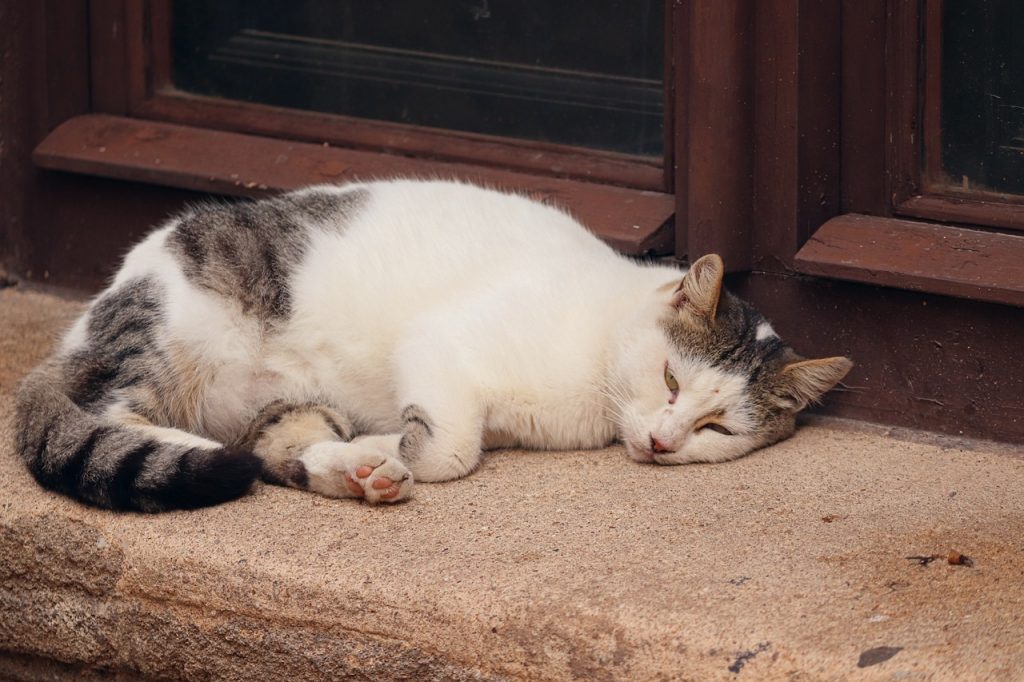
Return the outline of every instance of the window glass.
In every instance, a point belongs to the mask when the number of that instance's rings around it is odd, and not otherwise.
[[[941,80],[942,84],[941,107],[942,163],[947,182],[960,189],[1024,194],[1024,44],[1019,35],[1024,22],[1024,3],[1019,0],[943,0]]]
[[[315,111],[656,156],[662,155],[663,97],[663,0],[434,0],[430,3],[407,0],[294,0],[286,4],[244,0],[175,0],[173,4],[172,75],[176,88],[193,93]]]

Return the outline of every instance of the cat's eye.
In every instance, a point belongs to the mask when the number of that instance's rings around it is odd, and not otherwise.
[[[664,373],[664,379],[667,386],[673,394],[678,393],[679,389],[679,384],[677,380],[667,366],[666,367]]]
[[[713,422],[709,422],[702,427],[702,430],[709,429],[718,433],[729,436],[734,435],[730,430],[720,424]]]

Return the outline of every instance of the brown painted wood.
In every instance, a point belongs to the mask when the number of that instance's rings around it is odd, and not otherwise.
[[[842,14],[841,29],[842,60],[841,97],[843,104],[841,117],[841,211],[889,216],[890,202],[886,186],[886,74],[885,53],[887,0],[842,0],[841,7]]]
[[[355,149],[406,154],[422,158],[471,163],[561,177],[660,191],[665,184],[660,159],[653,160],[606,152],[585,150],[559,145],[507,139],[457,131],[450,131],[267,106],[191,95],[171,90],[164,90],[145,101],[133,112],[135,116],[215,129],[242,132],[349,147]]]
[[[683,108],[685,119],[677,118],[677,137],[684,134],[687,140],[677,143],[677,152],[686,153],[678,158],[678,164],[686,164],[685,170],[679,170],[680,182],[686,182],[685,209],[681,204],[679,212],[686,231],[686,252],[691,260],[708,253],[720,253],[729,272],[751,268],[752,177],[753,173],[753,85],[752,81],[753,1],[722,2],[715,0],[695,0],[690,3],[685,30],[687,54],[683,55],[687,76],[681,85],[688,100]]]
[[[837,36],[841,34],[840,3],[803,0],[799,5],[797,59],[799,71],[797,95],[798,113],[798,180],[796,205],[797,243],[802,244],[827,220],[838,214],[840,209],[841,51]]]
[[[887,68],[886,92],[887,104],[886,131],[886,155],[888,185],[887,190],[893,207],[921,192],[921,164],[920,143],[923,127],[920,120],[921,68],[919,53],[920,45],[921,20],[919,3],[906,0],[889,0],[885,51]]]
[[[673,133],[672,178],[676,201],[676,211],[674,228],[675,254],[678,259],[685,259],[689,251],[688,235],[689,225],[688,209],[689,203],[689,143],[690,137],[688,123],[690,119],[689,101],[690,83],[690,4],[670,1],[666,9],[666,22],[671,25],[672,42],[666,45],[665,55],[672,63],[672,75],[670,89],[672,95]]]
[[[765,0],[756,4],[755,79],[756,129],[755,133],[754,232],[755,268],[785,271],[798,247],[820,224],[840,211],[840,81],[841,53],[839,48],[840,18],[839,5],[808,0]]]
[[[761,270],[784,269],[797,246],[797,189],[799,182],[798,75],[798,24],[799,0],[762,0],[756,3],[755,90],[756,129],[755,134],[755,171],[753,189],[754,213],[756,224],[754,235],[754,268]]]
[[[829,414],[966,435],[1024,442],[1024,364],[1019,361],[1020,330],[1024,328],[1024,308],[827,278],[781,272],[732,275],[730,285],[764,311],[784,338],[806,355],[850,354],[857,363],[853,372],[818,410]],[[75,74],[75,59],[50,63],[63,50],[42,51],[49,28],[37,11],[43,4],[1,0],[0,73],[5,104],[0,109],[0,139],[5,149],[5,163],[0,165],[4,211],[0,213],[0,256],[19,275],[82,286],[96,290],[110,273],[124,249],[163,216],[204,195],[152,184],[33,170],[28,158],[37,129],[45,133],[50,121],[62,119],[47,101],[63,91],[84,93],[88,75]],[[883,50],[876,54],[870,48],[878,17],[871,14],[883,0],[842,0],[843,99],[849,106],[843,110],[843,208],[868,212],[892,200],[885,193],[885,111],[881,110],[881,126],[872,123],[885,99],[884,51],[885,17],[880,20]],[[758,127],[756,152],[763,171],[783,171],[767,186],[780,191],[787,210],[779,223],[767,224],[755,213],[756,230],[781,230],[777,234],[796,235],[802,162],[786,144],[774,146],[762,123],[776,121],[774,130],[788,140],[799,140],[807,120],[806,99],[783,87],[777,97],[770,90],[787,84],[785,70],[794,63],[783,60],[759,66],[760,72],[780,76],[759,86],[755,123]],[[805,28],[791,14],[773,17],[781,45],[769,50],[760,41],[774,38],[760,31],[766,15],[758,14],[758,58],[799,54],[799,43],[787,42]],[[846,50],[864,42],[861,65],[868,64],[859,82],[848,75],[856,70]],[[779,0],[765,0],[764,11],[807,12],[807,3],[781,5]],[[970,265],[975,252],[964,250],[956,266]],[[765,163],[780,152],[783,165]],[[216,156],[204,148],[199,160]],[[62,6],[73,0],[46,0]],[[865,139],[847,133],[868,131]],[[777,114],[788,106],[790,119]],[[76,114],[73,95],[66,102]],[[870,69],[883,66],[881,77]],[[55,36],[58,45],[68,37]]]
[[[677,85],[678,73],[676,46],[677,22],[685,11],[672,0],[664,0],[664,68],[663,72],[664,86],[664,115],[663,126],[664,132],[663,141],[663,189],[667,192],[673,192],[675,187],[676,148],[675,143],[675,118],[676,102],[678,90]]]
[[[793,259],[796,269],[803,273],[971,299],[1024,307],[1024,236],[969,230],[902,220],[852,214],[847,214],[833,219],[822,226]]]
[[[519,170],[528,172],[659,191],[669,186],[666,182],[663,159],[635,156],[547,143],[428,128],[190,95],[173,89],[170,46],[171,17],[169,0],[91,0],[92,68],[97,77],[94,110],[230,131],[243,132],[363,149]]]
[[[86,0],[47,0],[41,3],[45,14],[42,35],[37,36],[38,44],[46,47],[42,64],[37,65],[37,87],[41,82],[45,86],[35,88],[36,92],[44,93],[45,101],[40,103],[40,108],[46,114],[38,124],[36,141],[66,119],[86,111],[89,103],[89,75],[87,69],[89,52],[88,17],[88,5]]]
[[[923,102],[921,114],[922,122],[921,174],[923,187],[930,188],[936,184],[949,185],[948,179],[943,171],[941,155],[942,144],[941,115],[942,81],[942,16],[943,0],[926,0],[923,9],[923,57],[924,61],[922,91]]]
[[[144,32],[148,39],[146,57],[148,61],[146,92],[147,97],[172,85],[172,0],[149,0],[146,5],[149,14],[144,17],[147,26]]]
[[[773,274],[754,273],[731,280],[729,288],[754,303],[783,338],[806,357],[848,355],[856,365],[838,388],[828,394],[815,412],[899,426],[943,431],[951,434],[1024,443],[1024,364],[1020,360],[1021,333],[1024,328],[1024,308],[994,304],[848,282]]]
[[[17,273],[21,264],[54,245],[36,241],[37,232],[53,221],[53,205],[47,198],[45,182],[31,164],[31,154],[35,145],[64,120],[89,109],[88,39],[88,8],[86,0],[43,0],[35,2],[0,0],[0,151],[0,270]]]
[[[209,195],[143,183],[135,183],[68,173],[53,173],[39,170],[38,195],[47,205],[46,220],[34,220],[26,236],[31,248],[21,255],[10,272],[20,279],[95,292],[108,284],[128,250],[156,226],[191,205],[210,199]]]
[[[1024,197],[976,190],[963,191],[945,175],[941,165],[941,106],[942,12],[943,0],[923,0],[919,3],[902,0],[844,0],[842,19],[842,170],[842,211],[885,216],[899,216],[1017,230],[1024,229]]]
[[[1014,197],[1013,200],[997,199],[985,202],[978,193],[971,193],[969,198],[929,195],[911,197],[896,208],[896,214],[946,222],[963,223],[1020,230],[1024,229],[1024,203],[1020,202],[1021,197]]]
[[[130,78],[130,68],[126,33],[129,29],[126,20],[126,6],[130,0],[89,0],[90,47],[90,61],[92,77],[92,110],[115,114],[127,114],[130,108],[130,91],[128,85]]]
[[[312,184],[397,177],[456,178],[521,191],[569,210],[606,242],[629,255],[659,255],[672,253],[671,218],[675,207],[672,195],[520,174],[512,172],[357,151],[104,115],[86,115],[67,121],[38,146],[32,158],[38,166],[49,169],[159,184],[192,190],[239,196],[257,196]]]
[[[124,46],[127,72],[124,86],[128,104],[128,111],[133,111],[147,98],[152,89],[152,34],[145,30],[150,18],[152,6],[151,2],[126,1],[124,8]],[[98,73],[96,78],[103,77]]]

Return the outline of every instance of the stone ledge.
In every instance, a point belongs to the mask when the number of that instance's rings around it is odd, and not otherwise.
[[[38,489],[11,451],[11,397],[16,379],[35,363],[79,304],[12,288],[0,293],[0,652],[0,675],[25,679],[46,667],[46,677],[105,671],[128,677],[197,679],[668,679],[891,678],[909,675],[1011,679],[1024,669],[1024,462],[1015,448],[943,439],[898,440],[876,430],[831,422],[811,424],[785,443],[731,464],[661,468],[629,464],[620,449],[582,453],[495,452],[476,475],[455,483],[419,486],[411,503],[381,509],[265,486],[239,501],[211,509],[154,516],[122,515],[89,509]],[[952,550],[972,556],[973,568],[935,561],[924,567],[906,557]],[[861,654],[881,646],[900,650],[885,661]]]

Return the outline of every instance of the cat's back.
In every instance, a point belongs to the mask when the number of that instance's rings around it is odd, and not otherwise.
[[[468,291],[476,291],[512,277],[542,286],[552,280],[583,279],[623,266],[625,261],[565,212],[523,196],[456,182],[401,180],[353,186],[348,191],[364,193],[358,210],[348,217],[343,229],[320,231],[313,240],[295,288],[298,297],[309,301],[322,300],[326,291],[344,298],[346,306],[382,305],[401,315],[404,304],[420,307]]]
[[[407,255],[421,261],[428,257],[438,264],[457,262],[460,258],[486,253],[491,265],[502,259],[519,260],[526,254],[563,259],[574,254],[600,258],[615,258],[613,252],[564,211],[525,196],[452,181],[394,180],[350,187],[349,191],[366,192],[363,206],[344,229],[329,236],[340,241],[356,256],[369,251],[384,250],[392,257],[400,259]],[[309,192],[322,191],[315,187]]]

